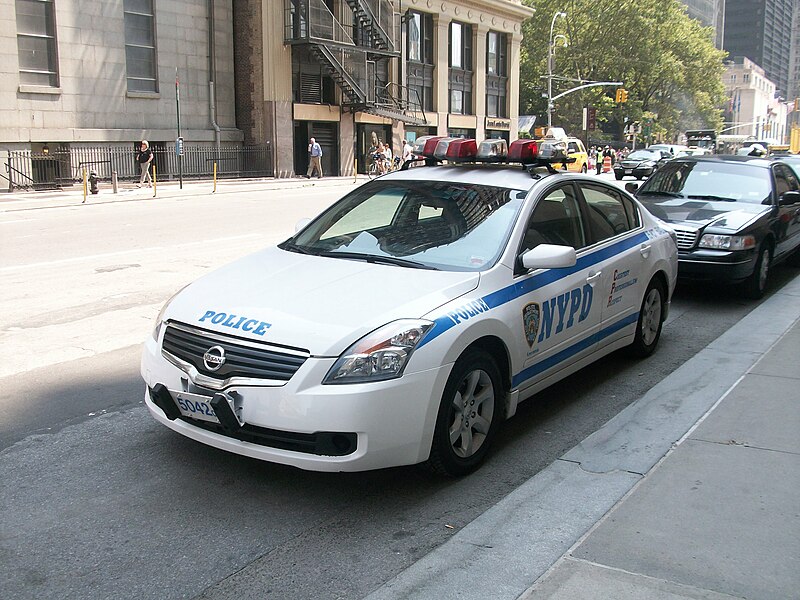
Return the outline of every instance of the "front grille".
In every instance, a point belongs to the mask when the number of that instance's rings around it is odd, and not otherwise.
[[[228,379],[236,377],[281,381],[288,381],[310,355],[308,350],[271,345],[219,334],[181,324],[169,323],[165,331],[163,345],[163,352],[195,367],[200,374],[217,379]],[[223,347],[225,354],[225,362],[219,369],[212,371],[205,366],[203,356],[213,346]]]
[[[674,228],[677,238],[678,250],[689,250],[693,248],[697,241],[698,231],[694,230],[685,230]]]

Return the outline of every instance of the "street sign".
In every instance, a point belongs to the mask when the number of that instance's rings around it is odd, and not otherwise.
[[[586,130],[596,130],[596,107],[588,107],[587,112],[587,125]]]
[[[184,154],[184,140],[181,136],[176,139],[175,148],[175,152],[177,156],[183,156]]]

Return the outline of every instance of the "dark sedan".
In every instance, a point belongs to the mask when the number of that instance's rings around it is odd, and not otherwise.
[[[626,186],[654,215],[671,224],[677,234],[679,251],[679,277],[728,282],[743,282],[745,294],[757,299],[764,294],[771,265],[788,258],[794,264],[800,263],[800,183],[792,168],[780,162],[746,157],[717,155],[688,157],[671,160],[660,169],[637,190],[635,183]]]
[[[631,152],[626,158],[617,162],[613,167],[615,176],[617,180],[621,180],[625,175],[631,175],[639,180],[643,178],[648,177],[673,156],[668,152],[657,150],[643,149]]]

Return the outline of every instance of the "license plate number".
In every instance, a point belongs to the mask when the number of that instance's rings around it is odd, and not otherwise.
[[[625,174],[632,174],[632,170],[630,169],[626,169],[625,172]]]
[[[210,397],[183,392],[172,392],[175,401],[182,415],[190,418],[217,423],[219,422],[210,403],[211,399]]]

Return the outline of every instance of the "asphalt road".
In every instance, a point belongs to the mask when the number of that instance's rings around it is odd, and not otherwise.
[[[0,370],[0,598],[361,598],[418,559],[598,428],[749,312],[756,305],[725,289],[679,286],[657,354],[641,362],[613,354],[520,406],[516,416],[506,424],[484,468],[462,480],[442,480],[414,467],[355,474],[318,474],[255,461],[208,448],[177,435],[151,419],[142,403],[144,388],[138,373],[139,347],[163,301],[175,290],[213,267],[288,236],[298,218],[312,215],[344,192],[345,188],[262,191],[242,188],[239,193],[150,200],[131,192],[130,201],[90,206],[9,211],[0,203],[0,335],[5,355]],[[782,266],[774,270],[773,291],[798,273]]]

